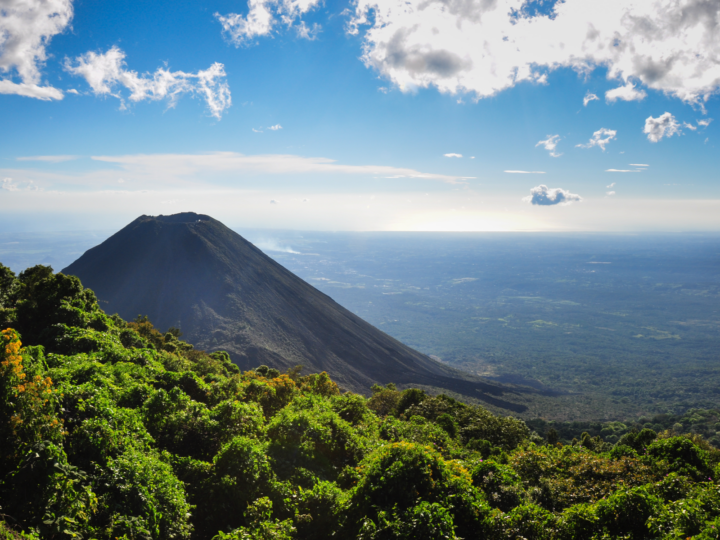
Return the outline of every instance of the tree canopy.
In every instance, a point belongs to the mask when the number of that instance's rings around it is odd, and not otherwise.
[[[179,340],[178,331],[159,332],[144,316],[129,322],[102,312],[91,290],[84,289],[76,278],[53,273],[48,267],[35,267],[16,276],[0,266],[0,306],[6,325],[0,337],[0,538],[197,539],[413,539],[718,538],[720,533],[720,453],[698,436],[669,431],[630,431],[613,444],[586,433],[570,444],[544,440],[519,419],[497,416],[444,395],[431,396],[419,389],[398,390],[395,386],[375,387],[371,397],[341,391],[326,373],[302,375],[300,368],[283,373],[263,365],[242,373],[221,350],[208,355]]]

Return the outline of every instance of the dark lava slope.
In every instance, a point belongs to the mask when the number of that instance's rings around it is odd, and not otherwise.
[[[301,363],[307,372],[326,371],[345,388],[366,394],[373,383],[417,384],[444,388],[513,410],[524,410],[524,406],[506,402],[501,397],[509,388],[473,379],[408,347],[367,323],[271,259],[242,237],[211,217],[191,212],[167,216],[141,216],[101,244],[89,250],[61,272],[79,277],[85,286],[94,290],[104,310],[130,320],[140,314],[145,315],[162,331],[172,326],[181,328],[185,340],[204,350],[226,350],[243,370],[263,364],[283,370]]]

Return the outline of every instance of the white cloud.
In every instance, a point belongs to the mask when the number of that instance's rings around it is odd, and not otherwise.
[[[26,97],[30,97],[46,101],[53,100],[59,100],[63,99],[63,93],[58,89],[51,87],[42,87],[37,85],[24,83],[15,83],[9,80],[0,80],[0,94],[18,95]]]
[[[628,164],[635,167],[649,167],[649,165],[647,164]]]
[[[13,192],[26,191],[43,191],[43,189],[36,185],[33,180],[26,180],[22,182],[26,186],[21,187],[20,183],[11,178],[7,177],[2,179],[1,189],[7,191]]]
[[[234,12],[227,15],[215,14],[221,25],[223,36],[236,47],[248,44],[258,37],[270,35],[279,21],[288,27],[319,4],[320,0],[247,0],[248,12],[246,16]],[[302,38],[313,39],[321,29],[320,25],[314,24],[309,28],[303,20],[296,28],[297,35]]]
[[[263,133],[263,131],[264,130],[260,129],[251,128],[253,132],[258,133]]]
[[[41,70],[47,58],[46,48],[52,38],[67,28],[73,16],[72,0],[1,0],[0,5],[0,73],[18,76],[21,82],[17,83],[8,78],[0,81],[0,94],[13,94],[45,100],[58,100],[63,98],[63,92],[50,86],[41,86]]]
[[[692,124],[688,123],[689,122],[684,122],[683,125],[683,127],[691,130],[692,131],[696,131],[698,128]]]
[[[270,126],[268,129],[275,131],[283,129],[281,125],[279,124],[275,124],[277,125]]]
[[[699,120],[698,119],[697,124],[702,127],[707,127],[712,121],[712,119],[708,119],[704,120]]]
[[[610,191],[605,193],[609,196],[613,196],[617,193],[614,191]]]
[[[580,196],[569,192],[560,188],[549,188],[545,185],[540,185],[530,190],[531,195],[523,198],[523,202],[527,202],[536,205],[544,206],[561,205],[568,205],[574,202],[579,202],[583,200]]]
[[[627,173],[640,172],[639,170],[626,170],[612,169],[608,169],[605,172]]]
[[[120,92],[121,87],[130,91],[128,98],[131,102],[167,100],[169,107],[174,107],[180,96],[187,93],[199,96],[204,99],[212,116],[220,119],[224,111],[231,106],[231,96],[223,64],[215,63],[206,70],[195,73],[187,73],[180,71],[173,72],[165,68],[158,68],[154,74],[139,75],[134,71],[126,70],[125,53],[115,45],[104,54],[89,52],[72,61],[66,59],[65,68],[68,72],[85,78],[95,95],[111,95],[121,100],[121,108],[125,107],[125,99]]]
[[[271,154],[263,155],[247,155],[231,152],[215,152],[204,154],[170,154],[111,156],[93,156],[92,160],[115,164],[128,173],[132,173],[140,179],[167,178],[170,183],[197,175],[247,172],[285,175],[326,173],[333,174],[364,175],[376,177],[409,178],[436,180],[453,184],[460,183],[469,177],[419,172],[413,169],[389,166],[359,165],[343,165],[329,158]],[[123,173],[126,178],[130,175]]]
[[[318,23],[315,23],[311,26],[307,26],[305,22],[301,21],[299,25],[296,26],[296,33],[298,37],[312,41],[316,39],[322,28]]]
[[[19,188],[16,183],[13,182],[12,178],[3,178],[2,183],[2,189],[8,191],[19,191]]]
[[[615,182],[614,182],[609,185],[605,187],[609,189],[612,188],[616,185],[616,184]]]
[[[583,104],[585,107],[592,101],[599,100],[598,96],[588,91],[585,96],[583,100]]]
[[[444,157],[453,158],[461,158],[463,157],[462,154],[454,153],[448,153],[444,154]]]
[[[547,150],[552,157],[559,157],[563,154],[555,151],[558,143],[560,139],[560,135],[548,135],[546,140],[540,141],[536,144],[536,147],[542,145],[546,151]]]
[[[78,156],[70,155],[53,155],[49,156],[26,156],[15,158],[19,161],[37,161],[53,163],[58,163],[78,159]]]
[[[606,92],[605,95],[606,102],[614,102],[618,100],[629,101],[641,101],[647,96],[646,92],[642,90],[636,90],[635,86],[632,82],[628,81],[625,85]]]
[[[601,129],[593,133],[593,137],[591,138],[587,144],[579,144],[575,146],[577,147],[589,149],[595,146],[599,146],[605,152],[605,147],[611,140],[616,139],[617,131],[604,128]]]
[[[547,174],[543,171],[534,171],[514,170],[506,170],[503,172],[513,174]]]
[[[647,134],[648,140],[655,143],[659,142],[662,138],[682,134],[680,126],[675,117],[670,112],[666,112],[657,118],[651,116],[646,119],[643,132]]]
[[[608,77],[626,83],[630,80],[689,102],[700,104],[718,91],[720,84],[720,19],[717,13],[717,0],[575,0],[554,3],[550,16],[531,13],[525,0],[358,0],[348,27],[350,33],[364,32],[363,61],[404,90],[433,86],[444,92],[469,92],[480,98],[490,96],[524,81],[542,82],[551,70],[568,67],[586,75],[599,67],[607,68]]]

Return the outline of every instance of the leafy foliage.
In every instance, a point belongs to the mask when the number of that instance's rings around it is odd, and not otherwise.
[[[326,373],[300,376],[300,367],[284,373],[264,365],[242,374],[223,351],[206,354],[181,341],[175,328],[162,334],[143,316],[129,323],[103,313],[94,298],[75,278],[54,274],[45,267],[35,267],[18,276],[0,269],[0,308],[5,321],[13,322],[0,336],[0,539],[64,538],[213,539],[221,540],[358,538],[367,540],[485,538],[498,539],[717,538],[720,525],[720,453],[698,434],[645,426],[613,430],[614,444],[593,427],[568,444],[562,426],[547,444],[518,419],[498,416],[443,395],[433,396],[419,389],[398,390],[393,384],[374,388],[371,398],[341,391]],[[703,422],[710,417],[694,412]]]

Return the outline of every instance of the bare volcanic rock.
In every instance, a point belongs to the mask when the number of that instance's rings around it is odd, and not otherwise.
[[[277,263],[239,235],[208,215],[183,213],[169,216],[141,216],[101,244],[89,250],[61,272],[79,277],[84,285],[95,292],[104,310],[130,320],[139,315],[147,315],[157,328],[163,330],[173,326],[181,329],[185,340],[204,350],[226,350],[242,370],[263,364],[283,370],[302,363],[306,372],[327,371],[338,383],[351,390],[364,393],[375,383],[417,384],[445,388],[515,410],[520,406],[498,399],[507,388],[470,378],[402,344],[358,317]]]

